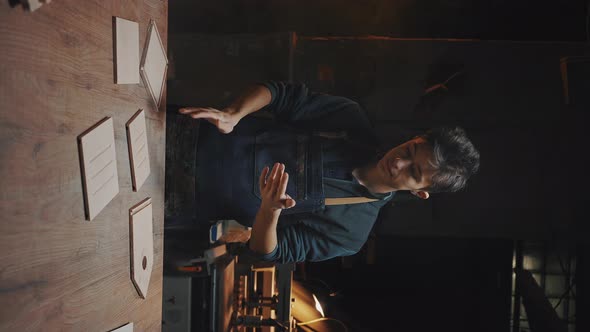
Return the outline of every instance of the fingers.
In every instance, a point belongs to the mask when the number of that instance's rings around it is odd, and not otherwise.
[[[280,181],[276,194],[278,197],[282,197],[285,194],[288,182],[288,180],[289,176],[287,172],[283,172],[282,177],[281,175]],[[284,167],[283,165],[283,169],[284,171]]]
[[[283,177],[285,168],[284,164],[278,164],[278,166],[276,166],[276,171],[272,179],[270,191],[274,197],[278,200],[280,196],[280,194],[278,194],[278,189],[281,182],[281,178]]]
[[[217,127],[217,128],[221,133],[226,134],[231,133],[241,118],[238,112],[231,108],[225,108],[221,110],[209,107],[186,107],[179,109],[179,112],[194,119],[198,119],[205,120]]]
[[[282,208],[284,209],[288,209],[293,207],[296,205],[296,201],[293,199],[287,194],[285,194],[285,198],[281,200]]]
[[[280,163],[276,163],[274,164],[269,176],[268,175],[267,183],[270,184],[270,189],[272,189],[272,184],[273,184],[281,164]]]
[[[296,205],[295,200],[290,197],[286,192],[288,186],[289,174],[285,170],[285,165],[280,163],[275,163],[271,170],[267,165],[262,171],[259,180],[259,185],[264,198],[270,202],[275,202],[271,204],[280,209],[287,209]]]
[[[194,119],[201,119],[214,120],[218,120],[216,121],[222,120],[222,114],[214,111],[206,110],[202,110],[204,111],[198,111],[190,113],[189,116],[193,118]]]
[[[284,205],[285,207],[283,208],[288,209],[294,207],[296,204],[295,200],[291,199],[287,199],[287,201],[286,199]]]
[[[266,183],[266,177],[269,171],[269,167],[267,165],[262,171],[262,172],[259,179],[259,186],[261,190],[265,187]]]
[[[275,176],[276,177],[280,164],[276,162],[273,166],[272,170],[270,170],[270,175],[269,172],[269,167],[265,166],[262,171],[259,180],[259,186],[261,190],[265,189],[265,191],[270,191],[272,194],[272,187]]]
[[[185,108],[178,109],[181,114],[185,114],[195,119],[207,119],[220,120],[223,114],[218,110],[213,108],[193,107],[189,107]]]
[[[288,179],[288,174],[284,172],[285,170],[285,165],[280,163],[275,163],[270,171],[267,165],[262,172],[260,177],[259,182],[260,187],[265,189],[265,190],[269,195],[273,196],[273,199],[278,200],[281,195],[285,192]]]
[[[179,109],[179,113],[184,114],[189,114],[194,112],[211,111],[211,110],[215,111],[216,109],[208,107],[184,107]]]

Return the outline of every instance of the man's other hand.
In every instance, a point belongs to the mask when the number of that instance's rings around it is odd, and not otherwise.
[[[227,134],[233,131],[234,128],[241,119],[236,111],[230,108],[226,108],[222,110],[217,109],[208,107],[187,107],[179,109],[179,112],[195,119],[204,119],[216,126],[221,133]]]
[[[289,174],[285,170],[285,165],[280,163],[275,163],[269,175],[269,168],[267,165],[263,170],[259,179],[259,183],[262,199],[262,201],[260,209],[276,212],[280,212],[281,209],[287,209],[295,206],[296,202],[286,192]]]

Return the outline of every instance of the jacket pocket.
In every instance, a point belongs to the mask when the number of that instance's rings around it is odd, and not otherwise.
[[[289,175],[286,193],[295,199],[297,204],[293,208],[284,210],[282,214],[289,214],[315,211],[324,208],[323,178],[321,142],[309,134],[275,130],[262,133],[256,135],[254,153],[254,186],[253,191],[254,195],[261,199],[260,189],[258,185],[260,174],[265,166],[271,167],[274,163],[279,162],[285,164],[285,168]]]
[[[282,132],[271,131],[262,133],[257,135],[255,140],[254,159],[255,163],[254,168],[254,186],[253,191],[256,196],[261,199],[261,193],[258,185],[258,181],[263,169],[267,166],[270,168],[277,162],[285,164],[285,171],[290,175],[286,192],[296,200],[305,200],[307,197],[307,169],[306,165],[307,151],[309,140],[308,136]]]

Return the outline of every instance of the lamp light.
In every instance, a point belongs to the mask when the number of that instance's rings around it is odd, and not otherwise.
[[[320,303],[315,295],[316,294],[312,294],[315,302],[315,306],[316,310],[318,310],[322,316],[323,317],[325,317],[323,310],[320,304]]]

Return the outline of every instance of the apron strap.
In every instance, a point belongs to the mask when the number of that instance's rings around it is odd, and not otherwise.
[[[380,199],[374,199],[363,197],[342,197],[340,198],[326,198],[325,201],[325,205],[335,205],[350,204],[365,203],[377,201]]]

